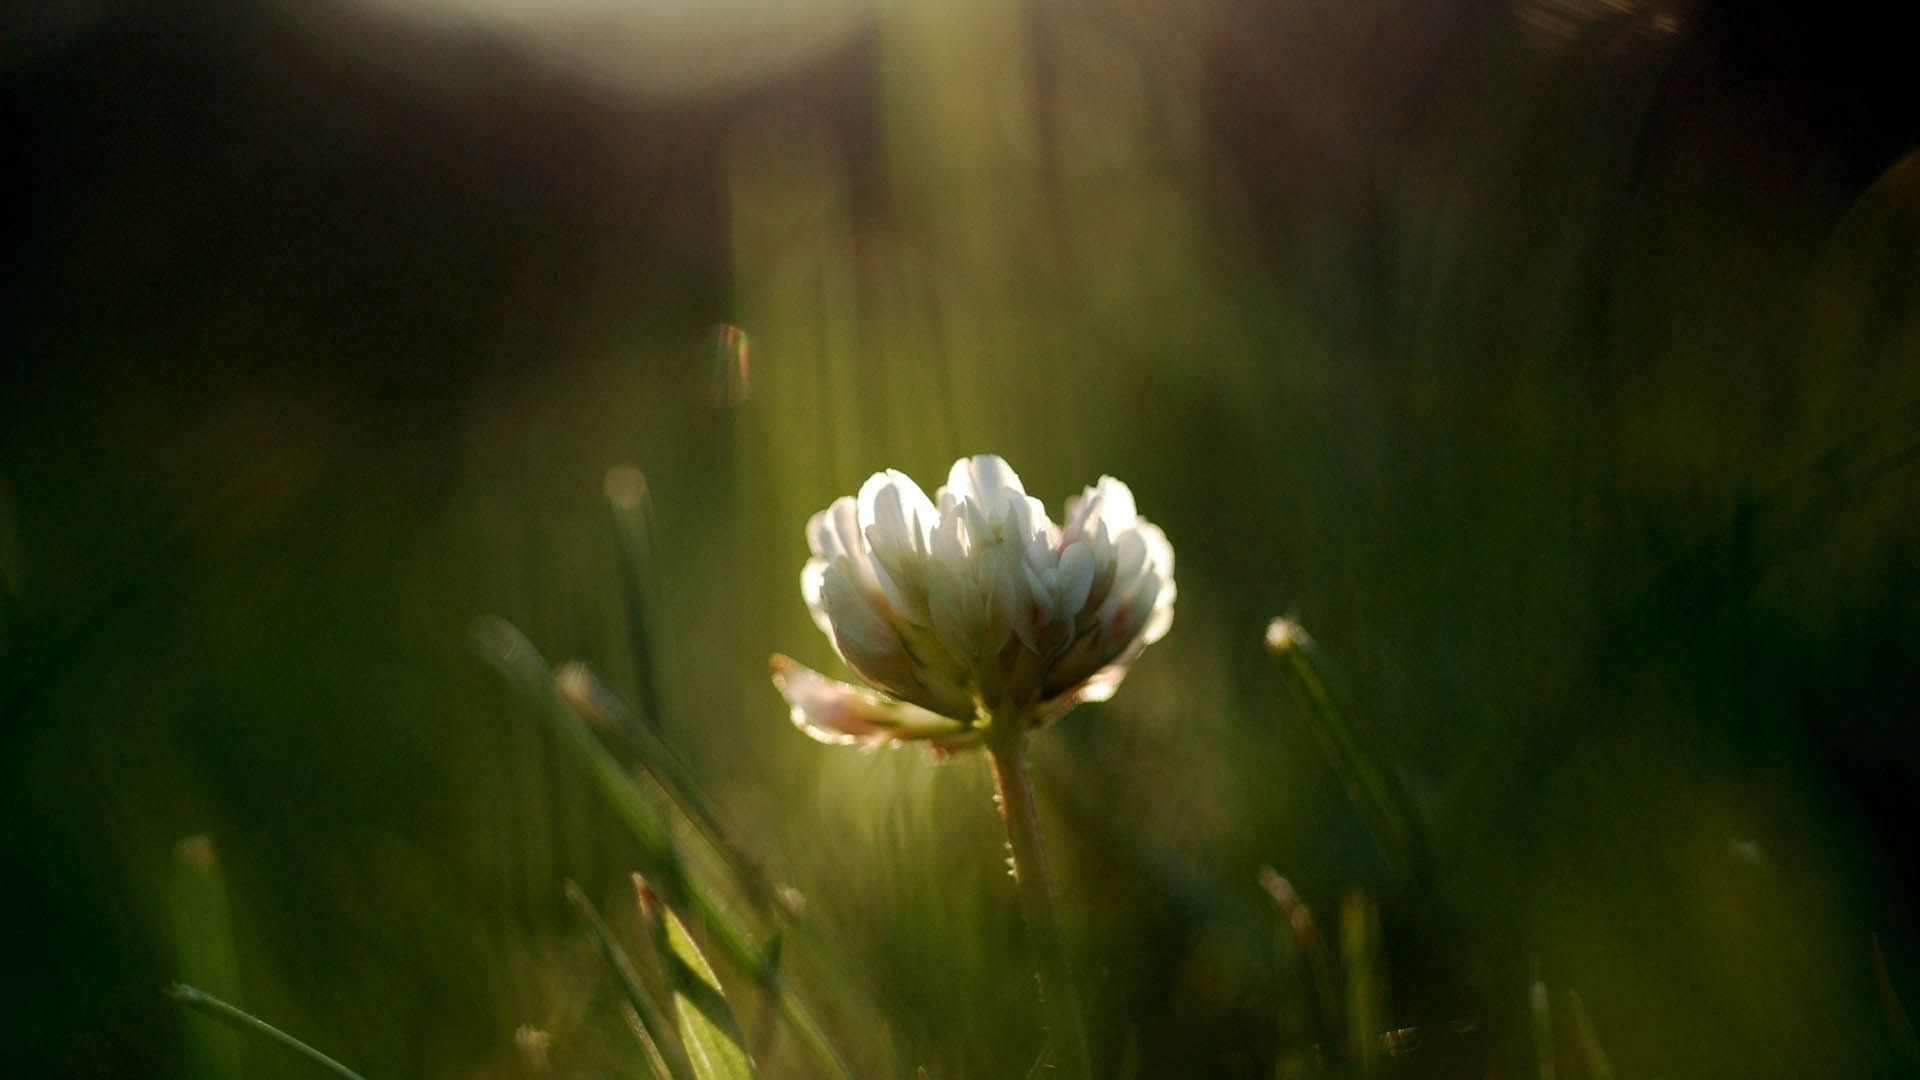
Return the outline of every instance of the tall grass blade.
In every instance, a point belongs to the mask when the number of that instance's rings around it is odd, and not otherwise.
[[[1907,1010],[1898,994],[1887,966],[1877,932],[1871,937],[1873,963],[1877,990],[1883,1014],[1896,1050],[1909,1067],[1920,1063],[1920,1042]]]
[[[646,902],[650,892],[644,881],[635,880],[645,910],[651,910],[656,946],[663,960],[680,1037],[687,1050],[694,1076],[701,1080],[746,1080],[757,1074],[745,1048],[738,1021],[714,971],[680,918],[668,906]]]
[[[723,954],[768,993],[822,1070],[830,1076],[848,1076],[847,1067],[810,1008],[788,989],[776,966],[735,911],[692,877],[673,845],[665,823],[633,779],[563,697],[549,665],[517,629],[501,618],[481,619],[473,633],[484,655],[533,705],[544,727],[582,770],[637,843],[641,873],[669,909],[686,914],[704,925]]]
[[[1303,1069],[1312,1063],[1314,1046],[1321,1041],[1337,1045],[1345,1036],[1340,1018],[1341,1012],[1340,997],[1322,938],[1311,911],[1288,880],[1271,867],[1262,867],[1257,879],[1279,913],[1283,926],[1275,941],[1301,986],[1297,1009],[1282,1014],[1282,1037],[1291,1036],[1292,1048],[1283,1054],[1283,1062],[1298,1061]],[[1297,979],[1304,967],[1306,978]]]
[[[476,625],[474,633],[484,655],[536,708],[544,728],[572,758],[638,844],[642,869],[663,890],[670,903],[682,901],[688,893],[681,866],[663,822],[630,777],[558,692],[553,672],[537,651],[515,627],[501,619],[488,618]]]
[[[1379,763],[1350,724],[1329,689],[1324,661],[1314,641],[1297,622],[1283,618],[1272,621],[1266,633],[1267,648],[1279,661],[1289,689],[1301,703],[1315,737],[1350,798],[1396,870],[1409,878],[1417,877],[1421,867],[1420,844],[1407,801],[1386,770]]]
[[[570,880],[564,883],[565,895],[589,927],[639,1021],[636,1033],[642,1044],[643,1056],[653,1074],[658,1077],[682,1080],[693,1075],[668,1008],[645,983],[617,939],[584,892]]]
[[[1379,1039],[1386,1030],[1386,990],[1382,959],[1378,908],[1364,891],[1356,889],[1344,896],[1341,907],[1341,950],[1346,979],[1347,1042],[1354,1061],[1363,1074],[1372,1075],[1378,1071],[1380,1056]]]
[[[365,1080],[359,1074],[306,1043],[230,1004],[190,985],[177,983],[167,988],[166,994],[178,1004],[205,1014],[237,1030],[274,1044],[323,1071],[348,1080]]]
[[[1568,989],[1567,998],[1570,1014],[1578,1041],[1586,1074],[1589,1080],[1613,1080],[1613,1071],[1601,1040],[1581,997],[1576,990]]]
[[[1540,970],[1538,957],[1533,960],[1533,971],[1530,983],[1529,1006],[1531,1030],[1540,1080],[1555,1080],[1557,1072],[1556,1048],[1549,991]]]
[[[237,951],[234,944],[229,897],[215,847],[207,835],[199,834],[182,839],[175,847],[167,884],[167,898],[177,970],[182,981],[206,988],[209,993],[237,1002],[240,996]],[[185,1034],[195,1076],[237,1076],[243,1071],[242,1048],[235,1032],[197,1018],[186,1021]]]
[[[630,660],[639,704],[641,723],[657,731],[663,720],[659,673],[654,646],[655,634],[650,618],[649,587],[655,576],[652,501],[645,474],[636,466],[620,465],[608,470],[603,485],[614,531],[621,574],[622,596],[627,617]]]
[[[619,739],[622,746],[721,859],[747,895],[764,913],[779,914],[785,911],[775,888],[756,859],[752,857],[695,781],[683,758],[651,727],[641,722],[633,709],[584,664],[572,661],[559,667],[556,677],[560,695],[578,714]]]

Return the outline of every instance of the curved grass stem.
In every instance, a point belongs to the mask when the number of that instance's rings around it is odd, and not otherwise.
[[[238,1030],[278,1045],[293,1055],[324,1071],[347,1080],[365,1080],[360,1075],[313,1047],[272,1025],[216,997],[189,985],[176,983],[166,989],[167,995],[178,1004],[195,1010]]]

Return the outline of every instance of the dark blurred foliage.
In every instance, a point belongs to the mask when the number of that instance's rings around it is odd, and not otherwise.
[[[627,1044],[560,879],[613,896],[628,869],[625,841],[466,643],[470,619],[499,612],[548,650],[626,675],[600,475],[618,461],[645,468],[657,510],[667,731],[882,1002],[903,1073],[1017,1075],[1041,1040],[982,768],[817,748],[787,728],[764,671],[773,648],[826,662],[795,589],[805,515],[887,465],[931,481],[960,453],[1004,452],[1051,505],[1104,470],[1125,478],[1180,552],[1180,616],[1119,697],[1050,731],[1035,751],[1103,1062],[1135,1053],[1145,1076],[1270,1072],[1289,995],[1256,869],[1276,865],[1330,921],[1350,885],[1380,897],[1395,1026],[1477,1032],[1407,1059],[1409,1074],[1524,1073],[1528,962],[1581,993],[1621,1075],[1894,1075],[1908,1067],[1873,960],[1909,1002],[1920,985],[1910,793],[1919,777],[1920,186],[1909,38],[1877,4],[1447,3],[896,5],[884,17],[824,3],[817,35],[741,18],[683,46],[609,33],[603,48],[531,49],[480,17],[433,22],[343,4],[27,3],[0,16],[6,288],[0,306],[0,781],[10,1070],[22,1075],[172,1075],[186,1067],[180,1018],[158,990],[179,971],[162,888],[181,837],[210,833],[226,870],[245,1003],[373,1075],[514,1075],[517,1024],[553,1029],[566,1072],[612,1072]],[[1431,856],[1415,881],[1396,877],[1343,799],[1259,647],[1267,616],[1292,611],[1340,666],[1342,691],[1430,825]],[[744,329],[751,375],[727,377],[722,322]],[[634,41],[641,82],[605,78]]]

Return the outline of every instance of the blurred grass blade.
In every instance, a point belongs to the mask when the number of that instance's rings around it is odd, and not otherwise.
[[[622,594],[627,617],[630,659],[640,710],[640,722],[656,731],[663,721],[660,685],[648,591],[655,576],[652,503],[646,475],[634,465],[617,465],[608,471],[604,480],[604,491],[611,515],[621,573]]]
[[[656,1076],[681,1080],[693,1075],[668,1008],[647,986],[622,947],[589,899],[572,880],[564,882],[565,895],[588,925],[640,1022],[636,1032],[642,1043],[643,1053],[651,1070]]]
[[[724,872],[761,914],[776,924],[771,938],[763,949],[765,970],[777,971],[781,951],[790,941],[812,970],[824,972],[843,1006],[850,1006],[872,1019],[880,1012],[845,968],[843,957],[814,943],[803,919],[805,897],[793,888],[777,885],[710,803],[677,752],[654,732],[636,722],[630,707],[581,663],[573,662],[561,666],[555,678],[560,693],[573,710],[601,730],[614,733],[671,804],[705,841],[704,849],[677,852],[683,857],[710,853],[718,858],[720,866],[687,865],[686,875],[698,878],[698,871]],[[765,1023],[775,1023],[778,1015],[769,1013]]]
[[[751,899],[765,912],[778,913],[783,910],[773,885],[693,779],[692,772],[676,751],[652,728],[639,721],[634,711],[582,663],[570,662],[559,667],[556,678],[561,697],[584,718],[615,734],[649,777],[719,855]]]
[[[1312,730],[1352,801],[1398,871],[1410,878],[1417,876],[1420,864],[1418,839],[1405,798],[1350,725],[1329,691],[1324,662],[1314,641],[1296,621],[1279,617],[1269,625],[1265,638],[1268,651],[1279,660],[1289,689],[1302,704]]]
[[[1346,894],[1341,905],[1341,946],[1346,982],[1347,1037],[1351,1054],[1360,1070],[1368,1075],[1376,1072],[1379,1064],[1379,1037],[1386,1029],[1386,986],[1382,965],[1378,908],[1363,890],[1355,889]]]
[[[681,866],[663,822],[628,775],[559,694],[554,675],[543,658],[518,630],[501,618],[487,618],[476,625],[474,634],[485,656],[536,707],[544,727],[584,771],[594,787],[638,843],[643,871],[662,888],[671,903],[683,900],[687,894]]]
[[[781,949],[791,942],[811,971],[824,975],[840,1006],[873,1020],[882,1013],[847,969],[843,955],[816,943],[802,918],[807,898],[787,886],[778,886],[697,784],[680,754],[653,730],[637,722],[631,707],[581,663],[564,663],[555,677],[564,701],[600,732],[610,732],[705,844],[677,850],[685,863],[685,877],[710,881],[703,873],[721,875],[752,903],[756,914],[771,920],[775,930],[762,949],[766,973],[779,969]],[[767,1013],[761,1026],[775,1025],[784,1013]]]
[[[1532,1035],[1540,1080],[1554,1080],[1557,1072],[1556,1052],[1549,991],[1541,973],[1539,959],[1535,956],[1529,991],[1529,1007]]]
[[[1910,1065],[1920,1063],[1920,1043],[1907,1011],[1898,994],[1887,966],[1878,933],[1871,935],[1872,955],[1876,985],[1882,1011],[1895,1047],[1900,1057]]]
[[[187,984],[176,983],[166,989],[168,996],[177,1003],[219,1020],[233,1028],[273,1043],[322,1070],[349,1080],[364,1080],[360,1075],[325,1054],[275,1027],[218,998]]]
[[[1589,1080],[1612,1080],[1613,1072],[1601,1040],[1581,997],[1577,991],[1570,988],[1567,992],[1569,1011],[1579,1043],[1586,1074]]]
[[[757,1075],[745,1047],[737,1018],[720,985],[719,980],[681,919],[666,905],[649,902],[651,891],[645,882],[636,876],[635,885],[644,910],[651,913],[656,945],[663,961],[680,1037],[687,1050],[694,1075],[700,1080],[743,1080]]]
[[[240,998],[237,954],[233,937],[229,897],[214,845],[206,834],[198,834],[182,839],[175,847],[166,890],[177,970],[182,981],[206,988],[208,993],[236,1002]],[[241,1044],[235,1031],[196,1019],[187,1021],[185,1033],[195,1075],[237,1076],[243,1069]]]
[[[790,991],[775,966],[736,913],[717,896],[693,879],[673,846],[663,820],[630,775],[563,697],[555,677],[543,658],[514,626],[502,619],[490,616],[476,624],[473,635],[486,658],[512,682],[535,708],[545,728],[584,771],[593,786],[637,842],[641,873],[670,909],[687,912],[703,924],[726,956],[770,995],[805,1046],[829,1076],[846,1076],[849,1070],[809,1007]]]
[[[1262,867],[1258,876],[1260,883],[1277,908],[1284,926],[1276,944],[1282,946],[1296,973],[1303,966],[1308,974],[1298,998],[1301,1008],[1290,1024],[1283,1021],[1282,1034],[1293,1034],[1296,1045],[1287,1057],[1311,1058],[1311,1048],[1317,1042],[1337,1043],[1343,1039],[1339,996],[1323,940],[1311,911],[1288,880],[1271,867]]]

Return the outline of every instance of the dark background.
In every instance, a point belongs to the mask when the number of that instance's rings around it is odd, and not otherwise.
[[[1895,1075],[1916,1065],[1886,989],[1909,1001],[1918,976],[1912,817],[1920,662],[1920,274],[1910,46],[1877,4],[1050,4],[694,8],[638,4],[546,23],[501,4],[443,18],[348,5],[27,3],[0,17],[6,288],[0,295],[0,830],[10,1066],[22,1075],[172,1075],[188,1068],[180,1018],[159,990],[179,973],[166,884],[182,837],[212,836],[227,881],[244,1003],[373,1076],[517,1075],[516,1026],[550,1029],[559,1072],[633,1069],[603,971],[559,897],[563,876],[613,897],[631,860],[601,808],[467,643],[475,616],[504,614],[549,653],[624,672],[601,474],[620,461],[645,469],[656,509],[668,735],[889,1011],[890,1070],[1017,1076],[1041,1042],[982,766],[815,747],[790,730],[763,673],[770,650],[829,665],[795,590],[805,516],[889,465],[932,485],[956,455],[1002,452],[1051,506],[1104,471],[1125,478],[1179,551],[1180,615],[1113,704],[1081,710],[1037,748],[1100,1062],[1135,1053],[1145,1076],[1270,1074],[1292,985],[1276,963],[1255,870],[1273,864],[1323,913],[1355,884],[1381,899],[1397,1028],[1474,1021],[1482,1034],[1400,1064],[1415,1075],[1531,1071],[1523,1033],[1529,971],[1581,992],[1620,1075]],[[1343,693],[1430,826],[1434,868],[1416,885],[1396,879],[1346,802],[1259,643],[1268,616],[1297,613],[1339,668]]]

